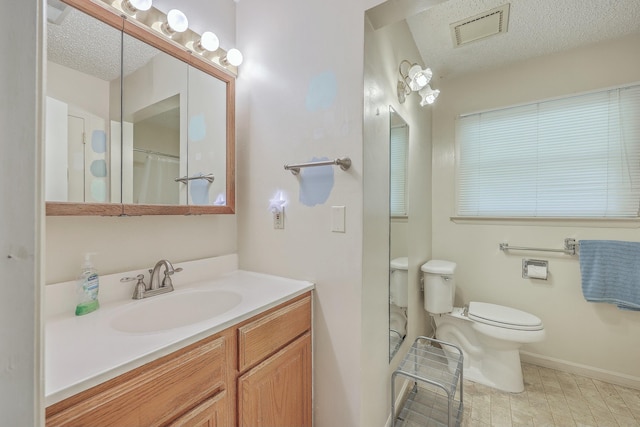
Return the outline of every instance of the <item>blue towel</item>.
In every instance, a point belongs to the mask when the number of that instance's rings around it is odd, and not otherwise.
[[[580,240],[580,267],[582,278],[582,291],[586,300],[592,302],[603,302],[616,304],[619,309],[640,311],[640,242],[634,242],[603,240]]]

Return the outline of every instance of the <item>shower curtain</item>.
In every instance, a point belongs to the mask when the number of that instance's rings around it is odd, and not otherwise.
[[[144,157],[144,161],[141,166],[134,167],[134,187],[137,191],[137,197],[133,196],[137,203],[146,204],[179,204],[179,183],[175,182],[175,178],[179,177],[179,168],[180,164],[179,159],[155,154],[150,154],[134,153],[134,157],[139,155]],[[134,164],[141,164],[134,160]]]

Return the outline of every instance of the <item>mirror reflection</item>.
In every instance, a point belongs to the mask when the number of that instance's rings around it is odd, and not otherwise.
[[[188,64],[125,33],[123,39],[123,100],[122,151],[123,203],[150,204],[185,204],[187,200],[186,190],[175,179],[187,174],[186,156],[187,146],[187,132]]]
[[[389,147],[390,157],[389,161],[390,215],[389,250],[390,258],[389,303],[389,333],[390,361],[404,340],[407,332],[408,282],[408,260],[407,256],[408,248],[407,242],[408,204],[407,198],[408,192],[408,158],[409,126],[393,108],[389,107],[390,124]]]
[[[226,129],[227,108],[226,101],[226,85],[221,81],[213,78],[208,74],[192,66],[188,69],[188,150],[187,173],[181,176],[188,174],[188,192],[190,205],[226,205],[226,160],[227,156],[226,143],[227,134]],[[199,177],[207,177],[210,179],[196,179]]]
[[[45,197],[47,201],[63,201],[99,203],[120,202],[119,192],[120,182],[119,166],[120,162],[119,153],[120,90],[119,85],[122,36],[120,31],[68,6],[61,4],[62,12],[54,18],[50,17],[47,27],[48,41],[45,146]]]
[[[166,108],[152,113],[146,112],[150,107],[153,111],[156,104],[139,111],[142,117],[133,120],[133,146],[132,150],[133,168],[133,203],[154,204],[180,204],[180,188],[174,177],[180,176],[180,119],[179,96],[177,95],[166,99]],[[162,105],[162,101],[156,105]]]
[[[150,34],[139,39],[57,0],[48,0],[47,5],[60,13],[50,13],[48,27],[48,49],[45,154],[45,200],[51,202],[106,203],[160,206],[172,205],[227,206],[228,191],[233,191],[233,179],[228,178],[227,164],[233,164],[232,132],[233,126],[233,100],[228,100],[232,78],[220,74],[202,61],[187,59],[181,50],[176,57],[149,44],[157,45],[162,40],[144,41],[145,37],[157,37]],[[197,213],[208,213],[206,209],[199,209]]]

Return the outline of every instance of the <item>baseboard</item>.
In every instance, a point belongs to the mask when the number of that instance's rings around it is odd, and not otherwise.
[[[522,362],[529,363],[540,366],[563,371],[618,385],[632,388],[640,390],[640,377],[631,376],[585,365],[575,363],[562,360],[539,355],[521,351],[520,353]]]
[[[415,382],[408,378],[404,378],[400,391],[397,396],[395,402],[395,407],[396,409],[400,408],[407,398],[408,395],[412,389]],[[392,421],[392,417],[395,414],[390,414],[384,427],[391,427]]]

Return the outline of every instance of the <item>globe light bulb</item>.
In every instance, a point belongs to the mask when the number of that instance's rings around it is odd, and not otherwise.
[[[242,53],[238,50],[234,48],[233,48],[228,51],[226,55],[222,60],[223,64],[229,64],[236,67],[240,65],[243,61],[243,57]]]

